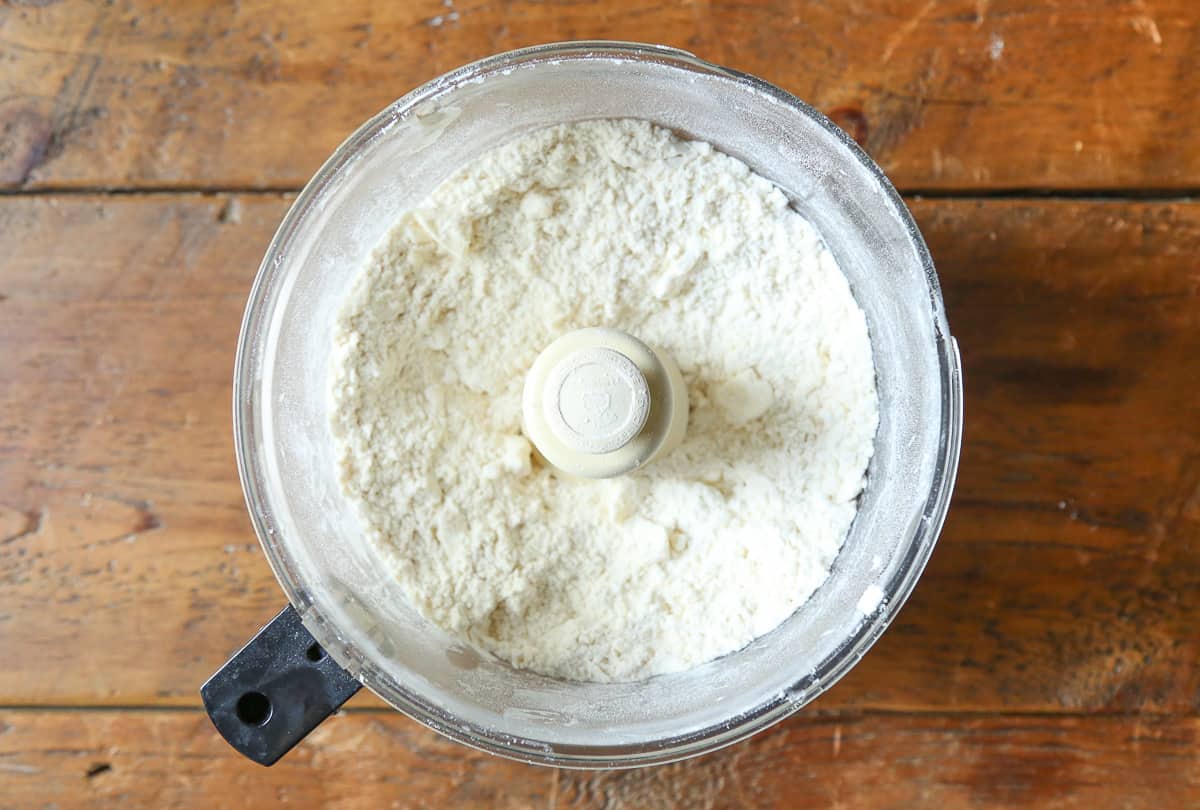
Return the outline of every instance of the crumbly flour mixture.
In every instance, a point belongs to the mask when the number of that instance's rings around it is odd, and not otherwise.
[[[447,180],[418,208],[407,212],[372,258],[344,307],[336,348],[333,399],[344,490],[357,502],[371,537],[419,610],[437,625],[521,667],[570,679],[619,682],[684,669],[738,649],[783,621],[824,581],[854,516],[877,425],[878,407],[868,329],[843,275],[811,225],[789,207],[784,195],[738,160],[639,120],[607,120],[550,127],[496,149]],[[574,480],[544,467],[521,432],[521,393],[526,372],[540,351],[563,333],[590,325],[620,328],[674,357],[689,387],[690,421],[683,444],[638,472],[608,480]]]

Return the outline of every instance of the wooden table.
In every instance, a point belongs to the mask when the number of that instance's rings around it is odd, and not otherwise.
[[[0,12],[0,808],[330,806],[344,808],[483,806],[718,807],[1197,807],[1200,795],[1200,204],[1200,6],[1193,0],[822,0],[543,3],[530,0],[349,0],[301,3],[7,0]],[[944,535],[921,584],[889,632],[850,676],[808,710],[745,743],[689,763],[635,772],[585,774],[521,766],[448,743],[364,693],[272,770],[241,760],[217,736],[199,709],[197,685],[283,601],[245,516],[234,463],[229,404],[234,346],[247,291],[267,242],[297,189],[357,124],[420,82],[471,59],[536,42],[576,38],[638,39],[672,44],[772,81],[822,108],[865,146],[907,196],[933,250],[965,364],[967,421],[959,484]]]

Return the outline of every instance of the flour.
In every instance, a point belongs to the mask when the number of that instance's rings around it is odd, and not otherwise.
[[[443,183],[421,206],[406,213],[371,259],[345,305],[336,342],[333,399],[343,489],[358,505],[366,530],[418,609],[438,626],[521,667],[569,679],[619,682],[684,669],[737,649],[785,620],[824,580],[855,514],[879,416],[868,330],[844,277],[815,231],[771,184],[732,158],[643,122],[624,120],[581,123],[540,130],[490,152]],[[575,480],[550,471],[521,433],[521,393],[526,372],[540,351],[563,333],[591,325],[619,328],[674,357],[687,383],[691,415],[682,445],[635,473],[608,480]]]

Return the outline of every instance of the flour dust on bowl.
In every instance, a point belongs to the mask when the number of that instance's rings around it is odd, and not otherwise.
[[[266,765],[276,760],[364,684],[398,710],[461,742],[518,760],[571,767],[612,768],[661,763],[714,750],[767,727],[817,697],[859,660],[900,608],[928,559],[947,510],[959,453],[962,393],[958,359],[929,255],[907,209],[877,167],[827,119],[780,89],[680,51],[628,43],[584,42],[548,45],[495,56],[445,75],[396,102],[347,140],[301,193],[273,240],[249,298],[235,371],[235,432],[242,483],[256,531],[290,604],[201,688],[214,725],[239,751]]]

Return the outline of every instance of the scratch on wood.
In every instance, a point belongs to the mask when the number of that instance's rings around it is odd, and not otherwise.
[[[108,772],[112,770],[112,764],[105,762],[99,762],[91,765],[87,770],[85,775],[87,779],[92,779],[101,774]]]
[[[48,129],[43,140],[30,150],[17,180],[23,185],[29,180],[34,169],[63,152],[66,139],[73,133],[83,128],[91,121],[107,114],[106,110],[100,107],[93,107],[84,111],[84,104],[89,96],[102,60],[103,46],[97,53],[92,53],[90,46],[103,34],[110,30],[107,21],[110,11],[109,6],[103,6],[97,14],[90,29],[84,39],[74,63],[64,79],[58,92]]]
[[[43,161],[52,134],[52,126],[45,108],[49,105],[49,100],[37,97],[16,96],[0,100],[0,184],[24,185],[35,167]]]
[[[26,521],[24,526],[14,534],[0,538],[0,545],[8,545],[24,538],[38,534],[41,530],[43,525],[45,514],[43,508],[36,511],[25,513]]]
[[[1134,30],[1140,34],[1147,37],[1157,47],[1161,47],[1163,40],[1155,20],[1151,17],[1147,15],[1141,15],[1131,20],[1131,25]]]
[[[986,20],[990,0],[976,0],[976,13],[975,28],[980,28]]]
[[[127,531],[116,536],[105,538],[88,543],[82,548],[89,549],[102,547],[119,543],[132,543],[143,534],[157,530],[165,527],[165,523],[153,510],[153,504],[149,501],[123,497],[109,494],[100,494],[94,495],[86,493],[82,505],[88,505],[93,497],[102,499],[125,506],[134,511],[136,515],[136,520],[133,526]]]
[[[888,41],[881,58],[881,63],[886,64],[891,58],[895,51],[904,40],[909,37],[916,28],[936,5],[937,0],[929,0],[911,19],[904,23]]]
[[[218,222],[225,224],[240,224],[242,211],[240,201],[235,197],[230,197],[220,209],[217,215]]]
[[[34,774],[41,773],[41,769],[34,766],[21,763],[0,763],[0,771],[13,773]]]

